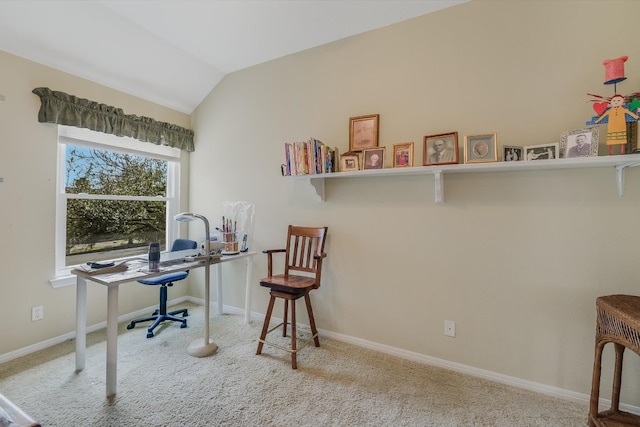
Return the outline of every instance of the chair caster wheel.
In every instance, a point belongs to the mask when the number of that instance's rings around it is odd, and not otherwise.
[[[126,327],[128,330],[129,328],[129,330],[134,328],[135,326],[136,325],[132,323],[130,325],[129,323]]]
[[[188,311],[185,311],[183,315],[183,317],[185,317],[189,316],[189,315]]]
[[[149,331],[147,334],[147,338],[152,338],[154,335],[152,331]]]
[[[183,322],[180,327],[181,328],[185,328],[187,327],[187,323],[185,322]]]

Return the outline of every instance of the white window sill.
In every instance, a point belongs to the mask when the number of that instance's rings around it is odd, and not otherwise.
[[[67,276],[60,276],[53,279],[49,281],[53,288],[60,288],[69,286],[77,284],[76,283],[76,276],[74,275],[69,275]]]

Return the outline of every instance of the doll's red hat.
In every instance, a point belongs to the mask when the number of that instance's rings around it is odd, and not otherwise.
[[[624,75],[624,63],[628,58],[628,56],[623,56],[616,59],[607,60],[603,61],[605,68],[605,80],[604,84],[614,84],[618,82],[626,80],[626,78]]]

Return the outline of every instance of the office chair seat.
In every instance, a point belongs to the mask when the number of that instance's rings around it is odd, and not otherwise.
[[[167,274],[146,279],[142,279],[137,282],[146,285],[153,285],[160,286],[159,308],[154,311],[151,316],[146,317],[134,320],[127,326],[127,329],[133,329],[137,323],[153,321],[152,325],[147,328],[147,339],[154,336],[154,329],[160,324],[165,321],[172,321],[181,322],[180,328],[187,328],[187,323],[188,309],[178,309],[167,313],[167,298],[168,292],[167,288],[173,286],[174,282],[185,279],[188,275],[188,271],[181,271]],[[173,244],[171,251],[177,251],[197,248],[197,242],[186,239],[176,239]]]
[[[161,285],[166,283],[171,282],[182,280],[188,276],[188,272],[184,271],[179,271],[181,272],[176,272],[161,276],[159,276],[147,279],[138,280],[139,283],[147,285]]]

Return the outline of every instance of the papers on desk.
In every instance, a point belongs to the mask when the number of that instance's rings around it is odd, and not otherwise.
[[[109,267],[97,268],[92,268],[88,266],[84,265],[80,265],[78,269],[86,274],[91,275],[100,275],[104,274],[122,272],[127,271],[128,267],[125,261],[113,265]]]

